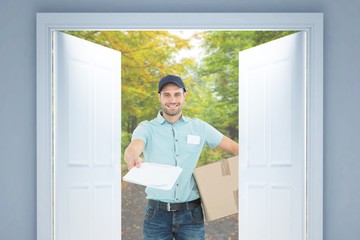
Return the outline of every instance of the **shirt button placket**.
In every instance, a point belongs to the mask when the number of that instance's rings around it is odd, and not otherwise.
[[[172,129],[174,144],[174,148],[175,162],[175,166],[179,165],[178,164],[178,160],[177,147],[176,145],[177,141],[176,136],[176,132],[174,126],[175,125],[172,125]],[[174,198],[176,202],[178,201],[177,190],[177,188],[178,184],[174,190]]]
[[[177,182],[176,187],[178,193],[179,190],[179,184]],[[176,197],[176,201],[179,201],[179,199],[177,195]]]
[[[175,166],[179,165],[178,164],[178,159],[179,155],[177,153],[177,144],[176,144],[178,140],[176,138],[176,132],[174,126],[172,126],[172,130],[174,142],[174,148],[175,162]]]

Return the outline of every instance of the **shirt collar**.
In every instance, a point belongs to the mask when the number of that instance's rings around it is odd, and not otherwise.
[[[164,124],[169,122],[162,116],[162,111],[159,111],[157,115],[156,122],[160,124]],[[175,123],[182,122],[188,122],[190,119],[189,118],[182,115],[178,121]]]

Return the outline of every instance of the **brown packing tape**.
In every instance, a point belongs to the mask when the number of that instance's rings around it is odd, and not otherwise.
[[[226,176],[231,174],[230,171],[229,163],[227,159],[224,159],[220,161],[222,173],[223,176]]]
[[[237,189],[233,191],[234,199],[234,200],[236,204],[237,209],[239,209],[238,202],[238,189]]]

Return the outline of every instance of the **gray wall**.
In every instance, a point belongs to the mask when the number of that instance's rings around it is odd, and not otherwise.
[[[359,239],[360,233],[360,173],[360,98],[360,59],[360,29],[359,25],[360,1],[356,0],[231,0],[151,0],[135,0],[131,1],[119,0],[66,0],[58,1],[36,0],[1,0],[0,11],[0,164],[0,239],[9,240],[36,240],[36,47],[36,12],[323,12],[325,17],[324,56],[324,198],[324,240],[345,239]]]

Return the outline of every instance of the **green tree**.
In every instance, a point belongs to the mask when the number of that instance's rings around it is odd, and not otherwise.
[[[210,31],[200,32],[192,37],[202,39],[202,46],[205,50],[205,56],[197,63],[195,59],[187,58],[178,59],[176,55],[183,49],[191,49],[190,41],[168,31],[71,31],[67,33],[122,52],[121,67],[122,95],[121,99],[122,109],[122,148],[128,145],[133,131],[141,121],[152,119],[156,116],[160,106],[156,96],[157,92],[157,85],[160,78],[167,74],[173,74],[181,76],[187,86],[188,94],[183,113],[188,116],[201,118],[235,140],[238,140],[238,53],[243,50],[275,39],[289,34],[292,32],[278,31]],[[202,154],[198,166],[229,156],[218,150],[205,149]]]
[[[238,71],[238,66],[239,62],[238,55],[240,51],[262,44],[293,33],[288,31],[205,31],[196,36],[202,39],[202,46],[205,50],[205,55],[199,65],[195,74],[201,81],[211,92],[213,98],[209,98],[203,113],[202,118],[207,120],[207,121],[226,135],[235,140],[238,139],[238,120],[239,113],[238,104],[239,100],[238,95],[239,91],[238,80],[239,76]],[[221,154],[215,150],[208,150],[203,153],[200,159],[201,164],[206,163],[212,158],[217,159],[228,156],[225,154]]]
[[[176,54],[180,51],[191,47],[189,41],[167,31],[68,31],[67,33],[92,42],[117,50],[121,52],[121,104],[122,110],[121,114],[122,120],[122,149],[129,144],[131,134],[136,127],[141,121],[152,119],[157,115],[160,105],[157,99],[157,85],[160,78],[167,74],[173,74],[181,76],[190,92],[198,88],[197,83],[192,81],[192,77],[191,72],[195,63],[194,59],[184,58],[180,59],[176,58]],[[199,102],[200,96],[190,94],[191,101]],[[191,107],[187,110],[191,113],[202,111],[195,107]]]
[[[159,106],[156,96],[157,91],[156,87],[158,82],[161,77],[167,74],[175,74],[186,77],[186,81],[191,81],[190,77],[187,72],[193,63],[190,59],[182,59],[179,63],[174,56],[179,50],[190,48],[190,45],[188,41],[166,31],[72,31],[67,33],[108,47],[120,51],[122,56],[121,63],[122,99],[122,129],[130,133],[134,130],[138,123],[146,119],[151,119],[156,116]]]
[[[202,33],[203,45],[206,54],[201,63],[197,72],[197,76],[207,83],[214,96],[213,101],[211,104],[212,107],[207,109],[206,115],[212,116],[212,123],[226,134],[234,139],[238,138],[238,77],[238,55],[240,51],[247,49],[289,34],[292,32],[278,31],[207,31]]]

